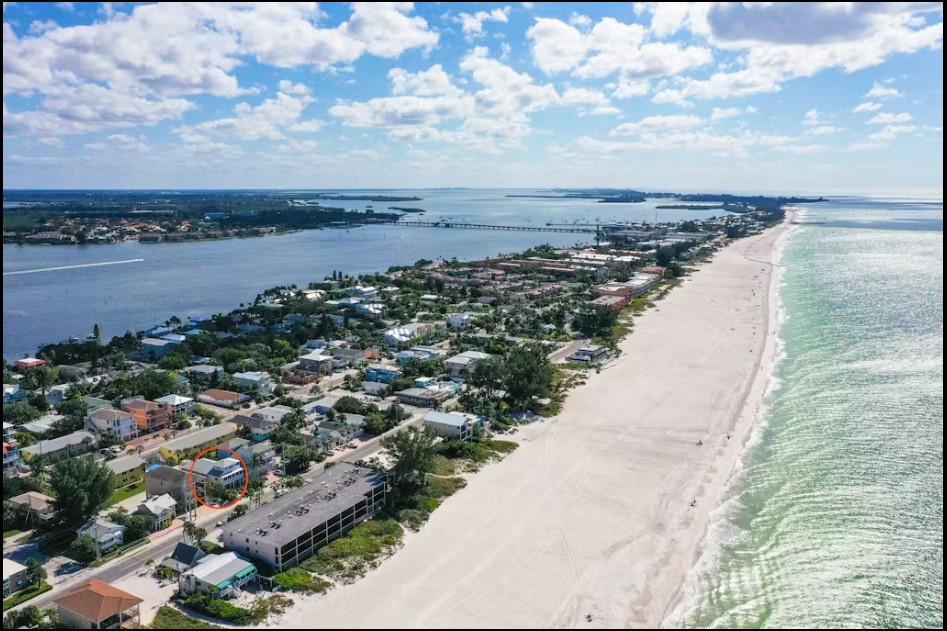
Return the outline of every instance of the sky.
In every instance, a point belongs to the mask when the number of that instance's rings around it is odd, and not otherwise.
[[[5,2],[3,14],[3,188],[219,188],[626,187],[646,190],[760,192],[799,194],[941,193],[943,164],[943,3],[646,3],[141,3]]]

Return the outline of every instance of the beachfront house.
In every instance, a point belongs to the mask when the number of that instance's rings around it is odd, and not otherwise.
[[[424,425],[436,431],[438,435],[448,440],[469,440],[473,438],[475,426],[482,424],[482,417],[456,412],[449,412],[429,411],[423,418]]]
[[[61,624],[64,628],[75,629],[105,629],[140,628],[139,607],[143,600],[132,594],[97,579],[92,579],[72,589],[54,601]]]
[[[217,598],[231,598],[237,596],[241,587],[256,580],[258,576],[257,569],[253,564],[234,552],[226,552],[221,554],[204,556],[198,559],[191,568],[181,573],[179,577],[179,587],[181,592],[186,595],[201,593]]]

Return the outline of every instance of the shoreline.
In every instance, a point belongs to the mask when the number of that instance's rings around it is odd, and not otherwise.
[[[427,526],[410,537],[402,550],[355,584],[339,586],[317,600],[304,598],[281,618],[288,626],[349,627],[535,627],[539,626],[652,627],[660,625],[680,596],[685,577],[693,566],[713,513],[739,460],[769,380],[773,352],[771,306],[777,274],[769,263],[779,253],[778,242],[789,222],[732,244],[686,281],[692,288],[672,292],[635,321],[635,331],[621,342],[622,357],[570,394],[560,416],[522,428],[514,437],[519,443],[540,442],[543,447],[527,445],[471,478],[467,488],[435,512]]]
[[[707,539],[712,523],[712,513],[722,507],[722,500],[727,492],[737,480],[738,475],[743,466],[745,456],[758,434],[766,412],[766,400],[774,386],[783,348],[779,333],[781,321],[779,301],[779,289],[782,279],[782,269],[781,260],[786,243],[793,230],[797,209],[788,209],[785,221],[772,229],[780,232],[771,250],[770,275],[766,311],[767,333],[758,365],[761,369],[749,385],[743,409],[734,423],[742,426],[740,438],[737,442],[739,447],[726,475],[711,512],[708,517],[693,557],[691,566],[681,580],[661,619],[661,628],[682,628],[686,623],[688,596],[697,595],[693,592],[688,593],[688,587],[700,587],[689,583],[707,550]]]

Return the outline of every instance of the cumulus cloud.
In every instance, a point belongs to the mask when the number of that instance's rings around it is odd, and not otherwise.
[[[899,113],[895,114],[891,113],[882,112],[877,114],[867,121],[867,123],[872,124],[885,125],[897,123],[904,123],[913,120],[913,116],[908,113]]]
[[[627,123],[622,124],[611,130],[610,136],[625,136],[636,135],[644,131],[650,130],[671,129],[681,129],[694,127],[702,124],[703,120],[699,117],[690,115],[658,115],[644,118],[637,122]]]
[[[312,121],[300,122],[299,120],[303,112],[314,100],[303,85],[289,82],[280,82],[280,90],[274,98],[264,100],[260,105],[252,106],[244,101],[234,107],[234,116],[206,121],[193,125],[182,126],[175,130],[185,142],[205,142],[212,139],[252,141],[263,139],[277,140],[285,138],[284,131],[308,131],[319,124]]]
[[[744,108],[735,107],[725,108],[714,107],[712,110],[711,121],[719,121],[738,116],[745,113],[751,114],[756,112],[756,107],[748,106]]]
[[[896,88],[881,84],[876,82],[870,90],[865,94],[865,98],[886,98],[903,96],[903,93]]]
[[[868,101],[861,103],[852,110],[854,113],[858,113],[871,112],[876,111],[882,108],[882,104],[877,102]]]
[[[488,22],[492,22],[507,23],[511,9],[510,5],[502,8],[497,8],[490,11],[481,11],[474,13],[461,13],[456,17],[456,21],[461,24],[461,28],[464,34],[470,39],[484,35],[483,23]]]
[[[837,127],[828,125],[817,125],[819,126],[812,127],[806,131],[806,135],[817,136],[828,135],[837,133],[841,131],[841,129]]]
[[[457,96],[463,92],[455,86],[451,77],[439,63],[424,71],[410,72],[400,68],[395,68],[389,71],[388,77],[392,85],[392,93],[396,95],[405,94],[411,94],[417,96]]]

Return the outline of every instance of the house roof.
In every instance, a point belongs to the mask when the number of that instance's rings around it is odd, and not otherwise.
[[[276,421],[243,415],[236,415],[228,422],[241,426],[247,426],[254,430],[267,430],[275,427],[280,424]]]
[[[220,389],[208,389],[199,396],[208,398],[221,401],[238,402],[245,396],[239,393]]]
[[[23,449],[23,453],[31,454],[35,455],[56,452],[88,441],[94,443],[96,439],[95,435],[85,430],[80,430],[64,436],[48,440],[44,440]]]
[[[197,562],[201,558],[204,556],[204,552],[199,548],[182,542],[177,544],[171,555],[171,559],[190,566]]]
[[[235,429],[233,425],[227,422],[223,422],[197,431],[187,435],[176,438],[165,443],[162,448],[171,452],[189,450],[208,442],[216,440],[233,433]]]
[[[466,415],[455,413],[448,413],[436,411],[430,411],[423,418],[424,421],[429,422],[456,427],[461,427],[470,422],[471,420]]]
[[[185,404],[193,401],[193,399],[189,397],[186,397],[175,394],[171,394],[157,399],[156,400],[157,403],[162,403],[174,406]]]
[[[45,510],[54,502],[54,498],[35,491],[30,491],[14,497],[10,501],[15,504],[26,506],[30,509],[40,511]]]
[[[160,515],[166,511],[175,509],[177,503],[169,494],[165,494],[147,500],[139,505],[139,509],[143,509],[148,512],[154,515]]]
[[[209,555],[198,560],[195,566],[189,570],[187,574],[192,574],[199,580],[210,585],[219,586],[251,568],[256,568],[253,564],[233,552],[229,552],[219,555]]]
[[[140,598],[99,580],[93,579],[54,601],[57,606],[72,612],[81,617],[92,622],[99,623],[114,615],[124,612],[144,601]]]
[[[146,477],[174,484],[183,484],[187,477],[187,472],[171,467],[162,465],[150,470],[146,471]]]
[[[112,420],[130,419],[134,420],[130,412],[122,410],[118,410],[110,407],[101,407],[89,414],[90,419],[106,422]]]
[[[135,454],[131,454],[129,455],[120,457],[106,462],[106,466],[111,470],[113,474],[121,474],[144,466],[145,462],[141,457]]]
[[[81,535],[88,534],[98,540],[100,537],[111,534],[113,530],[118,529],[124,532],[124,526],[112,522],[100,517],[95,517],[87,522],[76,531]]]
[[[5,581],[14,574],[25,571],[27,567],[13,560],[3,557],[3,580]]]

